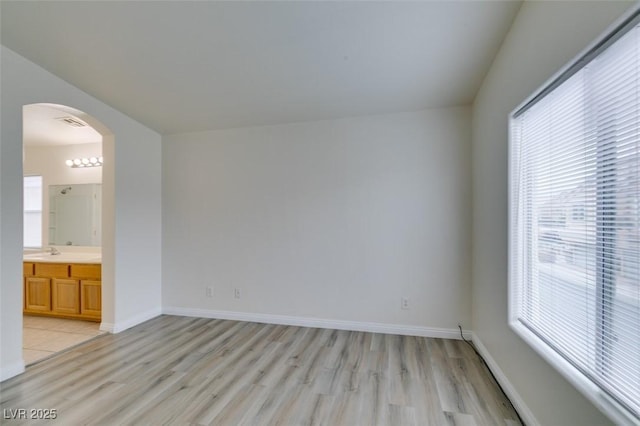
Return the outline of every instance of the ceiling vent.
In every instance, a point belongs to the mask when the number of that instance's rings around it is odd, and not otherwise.
[[[85,123],[74,117],[70,116],[65,116],[63,117],[59,117],[55,119],[59,121],[67,124],[70,126],[78,128],[84,127],[88,126]]]

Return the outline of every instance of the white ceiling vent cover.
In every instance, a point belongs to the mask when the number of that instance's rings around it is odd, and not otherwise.
[[[87,124],[76,118],[71,116],[65,116],[63,117],[59,117],[55,119],[59,121],[67,124],[70,126],[79,128],[81,127],[85,127],[88,125]]]

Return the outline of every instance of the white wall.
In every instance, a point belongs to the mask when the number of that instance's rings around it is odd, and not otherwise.
[[[98,156],[102,155],[102,143],[88,143],[86,144],[63,145],[57,146],[24,146],[24,155],[23,170],[25,175],[42,175],[45,185],[79,184],[92,183],[102,183],[102,167],[72,168],[65,164],[65,160],[74,158],[85,157]]]
[[[161,310],[161,171],[161,136],[51,74],[12,51],[1,46],[0,77],[1,90],[0,99],[0,259],[0,381],[23,371],[22,350],[22,311],[21,307],[22,293],[22,110],[24,105],[43,102],[70,106],[90,115],[79,117],[103,134],[103,155],[105,159],[103,170],[103,203],[113,206],[105,211],[103,233],[103,326],[117,331],[159,314]]]
[[[388,331],[430,334],[442,329],[455,337],[458,323],[470,324],[470,109],[454,108],[359,118],[176,135],[163,138],[164,177],[163,190],[163,303],[166,312],[376,330],[393,325]],[[400,309],[401,297],[409,297],[410,310]],[[213,298],[205,297],[207,285],[214,288]],[[233,288],[241,289],[241,299],[234,299]]]
[[[476,98],[473,109],[473,317],[473,328],[476,335],[538,421],[544,425],[599,425],[610,424],[608,420],[518,337],[508,328],[507,297],[507,195],[507,147],[507,115],[522,101],[583,49],[631,5],[627,2],[535,2],[525,1]]]
[[[98,157],[102,155],[102,143],[79,144],[55,146],[24,146],[24,154],[23,171],[24,175],[41,175],[43,179],[43,219],[42,224],[43,246],[49,246],[49,217],[48,213],[50,200],[49,193],[49,185],[89,184],[102,183],[102,167],[72,168],[65,164],[66,159]]]

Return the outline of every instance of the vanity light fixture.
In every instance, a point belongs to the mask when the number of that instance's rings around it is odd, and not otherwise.
[[[97,167],[102,166],[103,164],[103,158],[101,155],[100,157],[78,158],[66,160],[66,165],[73,168]]]

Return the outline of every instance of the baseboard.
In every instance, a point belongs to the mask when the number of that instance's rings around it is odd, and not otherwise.
[[[446,329],[407,325],[337,320],[268,314],[227,311],[174,307],[163,307],[162,314],[193,317],[223,319],[241,321],[319,328],[323,328],[389,334],[405,335],[438,338],[455,339],[460,339],[460,331],[456,329]],[[468,331],[462,331],[466,339],[471,339],[472,333]]]
[[[23,360],[19,361],[4,367],[0,368],[0,382],[4,381],[20,374],[25,371],[25,364]]]
[[[118,321],[115,323],[108,323],[102,322],[100,326],[100,330],[115,334],[123,331],[128,329],[161,315],[163,311],[159,308],[153,309],[135,316],[123,321]]]
[[[110,333],[113,333],[114,325],[113,323],[101,322],[100,327],[99,325],[99,330],[102,331]]]
[[[474,345],[485,361],[516,410],[525,424],[528,426],[540,426],[541,423],[537,420],[527,405],[503,372],[479,338],[475,333],[471,333]]]

